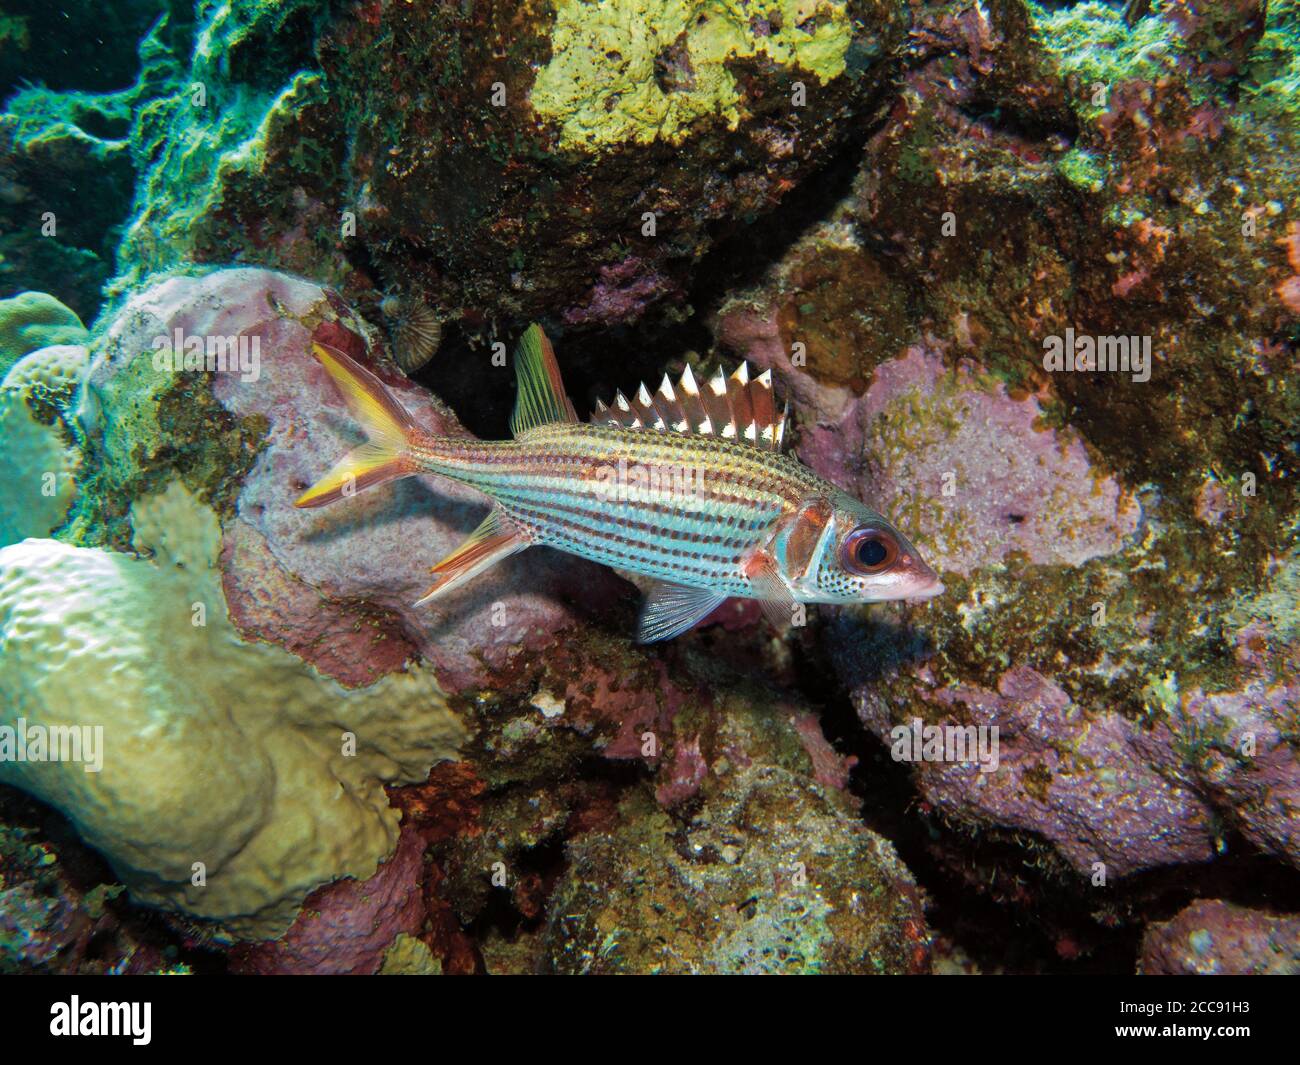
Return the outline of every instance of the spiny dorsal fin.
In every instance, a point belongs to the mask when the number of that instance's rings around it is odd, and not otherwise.
[[[625,428],[715,435],[775,451],[781,448],[789,406],[779,414],[776,410],[770,369],[754,379],[750,377],[747,363],[742,363],[729,378],[721,370],[705,384],[697,383],[689,364],[675,386],[666,374],[658,389],[652,393],[643,383],[630,400],[619,391],[610,406],[598,401],[591,419],[593,424]]]
[[[512,434],[516,436],[536,426],[556,422],[577,422],[578,418],[566,393],[551,343],[538,324],[532,324],[525,332],[516,348],[515,363],[518,391],[515,408],[510,422]]]

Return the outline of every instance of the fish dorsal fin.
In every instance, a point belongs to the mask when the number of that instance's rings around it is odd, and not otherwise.
[[[516,436],[540,425],[557,422],[577,422],[578,418],[566,393],[551,343],[538,324],[532,324],[524,333],[516,349],[515,362],[518,391],[515,408],[510,423],[512,434]]]
[[[776,451],[780,450],[784,436],[788,408],[778,413],[775,404],[770,370],[751,379],[747,363],[742,363],[729,378],[721,369],[705,385],[698,384],[689,364],[675,386],[666,374],[658,389],[651,393],[643,383],[629,400],[620,391],[610,405],[598,401],[591,419],[593,424],[624,428],[713,435]]]

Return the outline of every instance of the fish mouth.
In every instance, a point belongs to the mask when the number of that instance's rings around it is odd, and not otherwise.
[[[925,601],[936,597],[944,593],[945,587],[936,575],[925,583],[913,589],[909,589],[907,593],[903,598],[907,601]]]
[[[907,601],[925,601],[941,595],[945,588],[936,570],[919,558],[914,556],[905,560],[903,566],[903,579],[897,598]]]

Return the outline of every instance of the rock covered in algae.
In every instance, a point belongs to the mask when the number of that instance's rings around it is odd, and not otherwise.
[[[683,825],[647,804],[624,811],[625,822],[613,831],[592,833],[569,845],[569,866],[555,891],[544,939],[549,969],[567,973],[908,973],[928,970],[928,937],[917,888],[890,845],[827,800],[816,785],[779,769],[757,765],[734,773]]]
[[[714,318],[722,345],[772,368],[795,404],[795,449],[820,472],[894,514],[942,569],[949,594],[923,607],[842,613],[828,630],[835,664],[865,724],[888,745],[898,725],[999,726],[1001,766],[919,762],[912,771],[925,801],[965,829],[1040,850],[1044,839],[1076,876],[1120,875],[1254,848],[1300,864],[1293,814],[1300,769],[1294,735],[1300,661],[1290,532],[1297,515],[1295,348],[1296,203],[1294,83],[1300,49],[1293,3],[1272,4],[1262,35],[1232,36],[1232,78],[1189,58],[1188,38],[1159,16],[1126,27],[1118,12],[1095,3],[1067,6],[928,4],[913,29],[920,48],[893,119],[869,143],[851,196],[794,244],[755,289],[731,293]],[[1125,343],[1146,369],[1062,371],[1044,361],[1051,345],[1070,336]]]
[[[168,936],[165,929],[149,926],[128,908],[124,890],[96,856],[71,836],[59,815],[12,789],[0,787],[0,974],[51,974],[186,973],[197,958],[178,938]]]
[[[77,276],[72,300],[83,314],[93,313],[104,280],[114,298],[185,262],[244,261],[301,273],[366,298],[400,278],[408,298],[469,315],[474,323],[549,314],[579,325],[633,321],[658,302],[680,300],[694,267],[720,236],[768,213],[884,108],[908,25],[905,10],[884,0],[779,1],[760,13],[733,1],[621,0],[614,4],[436,6],[428,11],[397,3],[339,11],[313,1],[228,0],[192,12],[174,2],[140,44],[137,80],[126,89],[29,87],[16,95],[0,123],[0,166],[11,170],[14,230],[6,258],[42,285]],[[42,241],[37,225],[46,208],[68,221],[59,243]],[[69,210],[72,176],[95,191],[93,212]],[[43,188],[38,176],[54,157],[68,178]],[[110,267],[119,228],[123,231],[116,278]]]
[[[325,36],[322,55],[348,129],[356,131],[346,168],[360,238],[388,268],[440,303],[490,317],[558,316],[573,324],[631,322],[657,301],[679,296],[697,261],[726,230],[767,213],[881,107],[907,23],[900,5],[882,2],[775,2],[761,9],[728,0],[625,0],[597,5],[567,0],[554,5],[491,3],[420,10],[394,4],[340,17]]]
[[[1139,972],[1146,974],[1192,975],[1300,975],[1300,918],[1293,914],[1279,914],[1216,900],[1200,900],[1186,907],[1169,920],[1151,925],[1143,937],[1139,959]]]

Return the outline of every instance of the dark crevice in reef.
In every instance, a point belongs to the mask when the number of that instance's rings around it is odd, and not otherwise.
[[[1012,109],[993,99],[976,99],[958,108],[959,113],[970,122],[992,135],[1023,144],[1039,144],[1054,143],[1060,151],[1074,146],[1079,131],[1075,117],[1069,112],[1036,115],[1026,110]]]
[[[861,167],[866,145],[886,121],[882,113],[875,121],[857,127],[827,164],[798,185],[769,213],[715,246],[701,261],[695,285],[689,295],[690,303],[699,313],[707,314],[730,293],[759,283],[768,270],[785,258],[793,245],[812,227],[830,217],[839,203],[852,192],[853,183]]]
[[[522,913],[510,888],[494,887],[488,895],[484,906],[464,930],[477,945],[493,937],[512,942],[521,935],[539,931],[547,919],[544,907],[531,916]],[[510,861],[512,883],[535,881],[541,886],[540,897],[549,897],[555,884],[566,870],[565,839],[559,836],[530,848],[518,851]]]
[[[0,784],[0,885],[35,904],[16,907],[10,913],[37,919],[45,903],[47,916],[42,927],[18,926],[17,955],[0,941],[0,973],[84,972],[89,973],[120,971],[134,961],[150,971],[184,963],[193,973],[212,974],[226,971],[225,953],[199,945],[200,936],[179,930],[174,919],[154,909],[132,903],[103,858],[82,841],[70,822],[56,810],[16,789]],[[42,956],[34,955],[24,944],[41,944]]]
[[[660,313],[633,325],[569,331],[547,328],[555,342],[568,390],[581,418],[587,415],[598,399],[608,401],[619,388],[627,393],[643,381],[653,389],[665,372],[674,375],[682,369],[687,352],[708,353],[716,347],[707,319],[728,294],[756,284],[811,227],[831,216],[838,204],[851,193],[866,144],[884,118],[856,129],[826,166],[796,187],[773,210],[714,246],[701,261],[680,313]],[[515,391],[512,357],[501,367],[493,366],[491,349],[480,340],[475,347],[457,326],[447,325],[438,355],[416,378],[455,411],[468,430],[485,439],[506,439]],[[509,351],[517,337],[503,334]],[[735,360],[726,358],[728,369]]]
[[[1300,893],[1300,873],[1232,833],[1226,837],[1226,853],[1209,864],[1158,868],[1095,888],[1056,857],[1052,845],[1031,833],[967,829],[947,821],[929,808],[917,791],[908,766],[894,761],[887,746],[862,726],[846,693],[835,684],[827,650],[818,640],[803,641],[797,663],[800,688],[819,713],[824,734],[839,753],[857,757],[848,787],[862,802],[861,816],[868,827],[890,840],[929,898],[928,920],[937,937],[955,945],[984,971],[1109,974],[1135,971],[1143,929],[1152,922],[1168,920],[1197,898],[1212,898],[1262,910],[1290,911]]]

